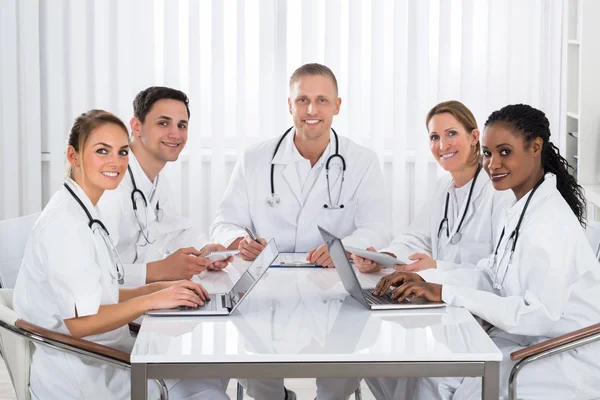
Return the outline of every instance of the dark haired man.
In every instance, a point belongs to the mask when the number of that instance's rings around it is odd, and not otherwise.
[[[231,259],[213,263],[203,256],[212,251],[225,250],[221,245],[208,243],[186,218],[182,217],[176,208],[165,175],[161,172],[167,163],[177,160],[187,141],[190,114],[188,97],[181,91],[166,87],[149,87],[139,93],[133,101],[134,115],[130,120],[131,134],[128,172],[117,189],[106,192],[97,205],[108,223],[111,234],[116,240],[118,252],[125,265],[125,285],[137,286],[155,281],[187,279],[207,269],[223,269]]]

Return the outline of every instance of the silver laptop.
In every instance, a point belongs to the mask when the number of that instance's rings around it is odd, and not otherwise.
[[[210,295],[210,301],[206,302],[204,306],[195,308],[191,307],[181,307],[169,309],[157,310],[151,310],[146,314],[156,316],[196,316],[227,315],[231,314],[248,295],[252,289],[261,278],[278,255],[278,250],[274,239],[272,239],[244,273],[240,277],[228,293],[214,293]]]
[[[365,307],[372,310],[410,309],[445,307],[445,303],[441,302],[432,302],[425,299],[417,297],[410,299],[406,299],[400,303],[390,297],[389,292],[383,296],[373,296],[374,288],[362,288],[355,272],[349,260],[345,249],[340,239],[319,226],[317,226],[328,248],[332,260],[346,290],[352,297]]]

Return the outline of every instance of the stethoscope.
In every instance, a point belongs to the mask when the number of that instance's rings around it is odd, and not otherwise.
[[[131,199],[135,216],[138,226],[139,233],[143,237],[145,242],[142,246],[154,243],[154,240],[150,239],[149,225],[148,210],[148,202],[144,194],[137,186],[130,166],[128,166],[128,171],[132,182],[133,188],[131,195]],[[159,223],[163,217],[163,210],[159,207],[159,202],[158,200],[154,211],[156,219]],[[141,208],[143,209],[144,217],[139,214],[138,202],[141,198]]]
[[[108,248],[112,251],[115,258],[115,263],[117,275],[115,276],[110,268],[109,270],[113,283],[117,281],[119,285],[124,285],[124,270],[123,265],[115,245],[111,238],[109,233],[102,221],[93,218],[87,208],[81,200],[67,184],[68,183],[63,183],[64,186],[85,212],[89,220],[88,226],[94,233],[99,230],[104,241]]]
[[[544,177],[542,177],[533,188],[527,199],[516,226],[508,238],[503,256],[508,248],[508,244],[512,239],[512,244],[509,259],[502,278],[499,282],[499,274],[500,264],[497,265],[497,256],[500,245],[505,233],[505,226],[503,228],[492,258],[490,265],[490,271],[497,267],[494,278],[493,287],[496,290],[501,290],[505,281],[508,269],[512,263],[513,255],[515,251],[516,245],[519,235],[519,229],[530,201],[533,195],[538,188],[544,181]]]
[[[344,157],[339,154],[339,143],[338,136],[335,130],[332,127],[331,129],[335,137],[336,145],[334,154],[328,157],[325,165],[329,204],[324,204],[322,208],[329,209],[343,209],[345,205],[339,204],[342,192],[346,165]],[[329,163],[335,158],[339,158],[342,163],[342,171],[340,187],[335,205],[332,201],[329,174]],[[275,194],[274,185],[274,169],[275,165],[271,164],[270,178],[271,194],[267,196],[267,204],[272,207],[278,207],[281,201],[279,195]],[[282,136],[278,142],[272,157],[272,161],[286,136],[295,127],[290,127]]]
[[[461,241],[462,235],[460,232],[461,227],[465,219],[471,200],[472,195],[475,185],[478,176],[481,170],[481,164],[479,164],[476,172],[474,176],[473,181],[468,193],[467,202],[465,209],[459,222],[458,227],[453,235],[450,239],[450,244],[455,245]],[[449,195],[447,192],[445,201],[444,216],[439,225],[437,236],[438,238],[438,247],[441,238],[441,234],[445,224],[446,230],[446,236],[450,237],[448,217]]]

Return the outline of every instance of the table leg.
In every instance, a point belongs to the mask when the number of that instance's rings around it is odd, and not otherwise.
[[[146,364],[138,364],[136,363],[131,365],[131,400],[147,400],[147,381]]]
[[[482,379],[482,400],[499,400],[499,382],[500,377],[499,370],[499,362],[485,362],[484,367],[484,375]]]

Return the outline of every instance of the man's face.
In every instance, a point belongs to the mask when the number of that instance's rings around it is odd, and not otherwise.
[[[337,92],[334,84],[331,78],[320,75],[303,75],[290,88],[290,95],[288,102],[290,114],[292,115],[297,134],[306,139],[315,140],[328,133],[331,127],[333,116],[339,113],[341,102],[341,98],[337,97]]]
[[[188,135],[188,116],[186,107],[184,103],[180,101],[171,99],[163,99],[154,103],[151,109],[146,116],[143,123],[134,117],[131,121],[132,132],[135,137],[139,139],[146,151],[156,159],[165,162],[176,161],[180,153],[183,149],[187,141]]]

